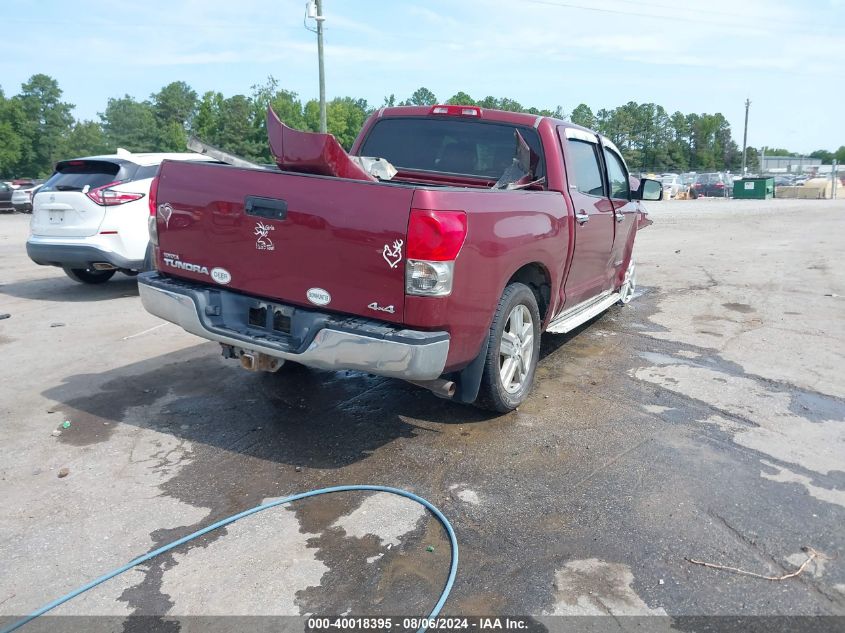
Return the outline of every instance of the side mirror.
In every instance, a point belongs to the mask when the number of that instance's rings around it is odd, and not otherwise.
[[[660,201],[663,197],[663,186],[659,181],[651,179],[642,179],[638,188],[634,193],[633,191],[632,199],[636,200],[651,201]]]

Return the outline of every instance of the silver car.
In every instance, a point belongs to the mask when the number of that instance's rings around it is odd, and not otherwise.
[[[667,174],[662,175],[660,178],[663,188],[664,199],[673,198],[683,189],[682,180],[678,174]]]
[[[40,189],[41,184],[27,186],[23,186],[13,191],[11,198],[11,203],[15,211],[21,213],[32,213],[33,206],[32,202],[34,194]]]

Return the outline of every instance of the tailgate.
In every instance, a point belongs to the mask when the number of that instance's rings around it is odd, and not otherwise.
[[[88,199],[81,192],[69,192],[58,191],[47,193],[35,198],[35,203],[31,223],[32,234],[36,236],[59,237],[85,237],[96,235],[104,217],[106,209],[97,205]]]
[[[156,199],[159,242],[156,267],[165,274],[227,287],[251,295],[297,305],[402,323],[404,304],[404,245],[414,188],[318,176],[243,169],[226,166],[165,161],[161,167]]]

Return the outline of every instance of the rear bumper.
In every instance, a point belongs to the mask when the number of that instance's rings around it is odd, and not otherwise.
[[[144,269],[144,260],[132,260],[124,257],[117,253],[89,244],[70,244],[34,236],[29,238],[26,245],[27,253],[31,260],[40,265],[51,265],[63,267],[84,268],[89,268],[95,263],[108,263],[118,268],[139,271]]]
[[[21,213],[30,213],[33,208],[31,202],[13,202],[12,204],[14,211]]]
[[[189,333],[246,351],[255,352],[317,368],[332,370],[350,369],[400,379],[422,381],[436,379],[443,373],[449,349],[449,335],[445,332],[429,332],[404,329],[367,319],[334,315],[271,302],[215,287],[181,281],[150,272],[139,275],[139,290],[142,303],[148,312],[180,326]],[[267,328],[249,324],[250,310],[268,310]],[[280,315],[289,325],[287,334],[272,329],[274,314]]]

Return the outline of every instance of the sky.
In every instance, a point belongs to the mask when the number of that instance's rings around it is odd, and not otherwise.
[[[325,18],[326,97],[354,96],[377,106],[391,93],[404,100],[419,86],[429,87],[442,102],[461,90],[478,99],[488,95],[513,98],[526,106],[572,111],[582,101],[595,110],[615,107],[630,101],[659,103],[669,111],[723,113],[731,123],[735,140],[741,145],[745,99],[751,99],[748,145],[786,148],[800,153],[845,146],[845,0],[323,0]],[[305,0],[107,0],[2,0],[4,35],[0,40],[0,84],[7,96],[18,93],[21,83],[37,72],[55,77],[79,119],[96,119],[109,98],[128,94],[143,100],[171,81],[184,80],[200,94],[209,90],[242,95],[271,75],[306,101],[318,95],[316,36],[304,27]]]

